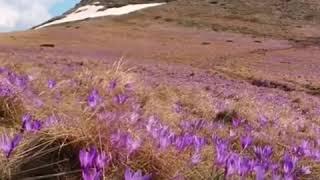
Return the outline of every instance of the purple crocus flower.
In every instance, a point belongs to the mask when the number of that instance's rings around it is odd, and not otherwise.
[[[252,167],[252,161],[249,159],[245,157],[241,157],[239,154],[235,153],[230,153],[227,159],[226,164],[226,174],[228,175],[237,174],[241,176],[245,176],[251,171]]]
[[[114,90],[115,89],[117,85],[117,81],[115,80],[111,80],[109,83],[109,88],[108,86],[109,90]]]
[[[216,146],[216,160],[219,166],[220,165],[225,165],[226,162],[230,153],[229,151],[229,147],[228,142],[220,138],[217,137],[215,138],[214,139]]]
[[[240,176],[245,176],[249,173],[252,168],[253,160],[251,160],[248,158],[244,157],[240,157],[239,163],[238,172]]]
[[[295,147],[293,147],[293,150],[294,154],[298,156],[299,157],[305,156],[309,157],[307,156],[312,156],[312,150],[310,146],[309,147],[309,142],[305,140],[300,144],[302,145]]]
[[[233,128],[234,127],[238,127],[245,122],[245,119],[238,118],[234,118],[232,121]]]
[[[196,152],[200,152],[202,148],[205,144],[206,143],[204,138],[198,136],[194,136],[193,139],[195,150]]]
[[[96,148],[93,147],[88,150],[84,149],[80,150],[79,154],[79,158],[82,171],[82,176],[84,180],[101,180],[103,169],[108,165],[111,160],[111,155],[106,156],[105,152],[103,152],[99,153]]]
[[[80,150],[79,154],[79,158],[81,166],[83,169],[92,168],[94,166],[96,155],[97,157],[97,152],[96,148],[90,148],[90,150],[88,151],[84,149]]]
[[[36,120],[34,120],[33,123],[32,131],[35,132],[35,131],[39,131],[41,129],[41,125],[42,126],[40,121]]]
[[[263,167],[259,165],[257,166],[255,166],[254,169],[256,176],[256,180],[265,180],[266,172],[264,168],[265,167]]]
[[[294,172],[296,168],[296,166],[298,159],[296,157],[288,155],[289,154],[285,154],[283,160],[283,170],[285,175],[288,179],[294,175]]]
[[[259,121],[262,126],[266,125],[268,122],[268,118],[266,116],[262,115],[259,117]]]
[[[102,171],[100,170],[95,169],[97,168],[84,168],[86,169],[82,169],[82,174],[83,180],[101,180],[102,176]]]
[[[54,80],[48,80],[48,88],[52,89],[53,88],[56,86],[56,81]]]
[[[8,87],[0,84],[0,96],[3,97],[7,97],[13,94],[12,90]]]
[[[11,137],[7,134],[2,134],[0,137],[0,148],[2,152],[3,150],[3,152],[8,159],[14,149],[17,147],[20,142],[22,138],[22,136],[20,134],[16,135],[13,137]]]
[[[10,72],[8,74],[8,81],[12,84],[20,88],[24,89],[27,85],[28,81],[28,77],[26,76],[20,76],[14,73]]]
[[[111,141],[113,145],[120,149],[123,149],[127,151],[129,155],[135,151],[140,147],[142,143],[141,140],[137,140],[132,137],[129,133],[124,133],[119,131],[111,135]]]
[[[229,175],[236,174],[238,171],[239,167],[240,157],[239,158],[238,154],[232,153],[228,156],[226,163],[226,167],[227,173],[226,171],[227,175]]]
[[[136,140],[131,137],[132,136],[127,136],[127,140],[126,144],[128,152],[128,154],[130,154],[137,150],[141,145],[142,144],[141,140]]]
[[[87,101],[88,105],[92,108],[96,107],[101,101],[101,98],[98,91],[95,89],[93,90],[92,90],[88,97]]]
[[[268,160],[271,156],[273,152],[272,149],[272,147],[268,146],[261,147],[259,146],[260,147],[255,146],[254,148],[254,152],[255,152],[257,158],[261,160]]]
[[[175,141],[175,145],[178,150],[180,151],[184,151],[185,149],[193,144],[194,139],[193,135],[189,134],[182,134],[184,135],[177,136]]]
[[[157,136],[159,141],[159,145],[161,149],[165,149],[170,145],[174,143],[175,137],[174,133],[170,132],[168,128],[169,127],[163,127],[165,128],[161,128],[158,130],[158,134]]]
[[[119,94],[115,96],[114,101],[118,104],[124,104],[128,99],[130,97],[125,94]]]
[[[29,114],[25,114],[24,116],[23,114],[22,121],[24,123],[28,121],[32,121],[32,116]]]
[[[241,138],[241,145],[243,149],[245,149],[249,147],[252,143],[253,142],[253,138],[250,136],[247,135]]]
[[[129,168],[127,168],[125,172],[124,178],[126,179],[124,180],[151,180],[151,175],[142,175],[142,171],[140,170],[136,171],[138,172],[134,172]]]
[[[36,120],[34,121],[27,121],[24,123],[23,130],[27,132],[34,132],[32,133],[39,131],[41,128],[41,122]]]
[[[158,125],[159,121],[155,116],[151,116],[148,118],[148,122],[146,126],[146,130],[150,133],[152,132],[154,128]]]
[[[97,153],[95,160],[95,164],[96,168],[100,170],[100,169],[104,169],[109,163],[111,160],[111,155],[106,155],[106,153],[104,152],[100,152],[102,153]]]
[[[42,126],[42,123],[41,122],[37,120],[33,120],[31,115],[27,114],[22,117],[22,131],[31,132],[36,132],[40,130]]]

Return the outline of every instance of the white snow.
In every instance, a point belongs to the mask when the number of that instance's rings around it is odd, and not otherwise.
[[[92,18],[106,16],[114,16],[128,14],[132,12],[151,7],[162,5],[167,3],[149,3],[147,4],[131,4],[116,8],[109,8],[105,10],[101,11],[98,11],[103,8],[105,7],[101,5],[89,5],[83,6],[79,8],[72,13],[63,18],[43,25],[36,28],[37,29],[52,25],[57,24],[68,22],[83,20],[88,18]]]

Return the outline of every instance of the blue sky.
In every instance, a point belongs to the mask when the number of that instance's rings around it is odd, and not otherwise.
[[[73,7],[77,3],[81,0],[0,0],[0,32],[5,32],[25,30],[42,23],[50,19],[55,16],[60,15],[64,12]]]
[[[71,8],[74,7],[75,4],[79,3],[80,0],[64,0],[61,2],[59,2],[55,4],[54,5],[50,10],[50,13],[54,16],[60,15]]]

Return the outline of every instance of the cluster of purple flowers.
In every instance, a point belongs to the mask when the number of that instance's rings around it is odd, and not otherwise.
[[[174,144],[176,138],[176,134],[167,126],[163,126],[159,121],[159,120],[152,116],[153,117],[150,117],[146,126],[146,130],[151,134],[154,139],[158,141],[158,145],[160,148],[161,149],[165,149],[169,146]]]
[[[194,152],[191,158],[191,162],[192,164],[196,164],[200,162],[201,160],[201,151],[204,146],[206,142],[205,138],[196,135],[191,132],[182,132],[181,134],[177,134],[174,132],[167,126],[162,125],[153,115],[152,117],[150,117],[146,126],[146,129],[151,135],[158,143],[159,148],[163,150],[167,149],[170,146],[174,147],[176,150],[180,151],[184,151],[189,148],[193,148]],[[186,126],[188,130],[201,128],[204,124],[202,120],[197,120],[195,121],[190,121],[190,125],[186,125]]]
[[[98,90],[97,89],[93,89],[89,94],[88,98],[87,99],[87,103],[91,108],[95,108],[96,107],[101,103],[102,103],[103,99]],[[113,99],[114,103],[121,105],[126,103],[128,101],[129,97],[126,93],[119,93],[115,95]],[[115,89],[117,85],[117,82],[114,80],[109,83],[109,91],[111,91]]]
[[[222,167],[225,171],[225,175],[232,175],[236,174],[242,176],[246,176],[255,171],[260,174],[255,175],[258,177],[264,177],[264,172],[265,172],[261,165],[269,158],[270,158],[271,153],[267,150],[269,148],[262,147],[264,148],[259,147],[255,148],[257,149],[256,153],[259,157],[258,159],[260,160],[250,159],[250,158],[232,151],[229,146],[229,142],[225,139],[220,138],[218,137],[214,137],[213,140],[216,147],[216,162],[218,166]],[[250,139],[250,143],[245,143],[242,145],[243,149],[244,149],[248,148],[251,144],[251,140]]]
[[[13,94],[13,92],[9,87],[2,84],[0,84],[0,97],[8,97]]]
[[[16,86],[22,89],[25,89],[27,86],[29,80],[28,76],[19,75],[13,72],[11,72],[9,71],[7,75],[7,79],[11,84]]]
[[[0,140],[0,150],[4,153],[7,158],[11,155],[15,148],[18,146],[22,139],[24,133],[26,132],[35,133],[39,131],[44,127],[49,127],[58,122],[57,118],[53,116],[48,117],[43,123],[38,120],[34,119],[33,118],[30,114],[24,114],[22,118],[21,132],[12,137],[9,134],[5,133],[1,135]]]
[[[136,172],[133,171],[129,168],[127,168],[125,172],[124,179],[127,180],[151,180],[151,174],[143,175],[142,176],[142,172],[143,171],[139,170]]]
[[[9,158],[9,157],[13,151],[19,144],[22,138],[22,135],[20,134],[18,134],[12,137],[5,133],[0,136],[0,150],[4,153],[7,158]]]
[[[224,139],[217,137],[212,138],[216,148],[216,161],[217,165],[223,168],[226,176],[237,175],[244,177],[254,174],[258,180],[262,180],[266,178],[269,171],[271,172],[273,179],[282,179],[289,180],[296,179],[296,177],[312,173],[309,167],[302,167],[298,165],[299,159],[295,155],[291,155],[286,152],[283,156],[283,160],[277,163],[272,160],[273,150],[272,146],[253,146],[253,137],[247,135],[240,138],[240,142],[243,149],[242,153],[237,153],[232,150],[229,145],[231,143],[226,139]],[[294,148],[294,152],[301,155],[310,154],[310,150],[306,147],[308,147],[305,142],[301,146]],[[250,157],[243,154],[245,150],[254,152],[255,157]]]
[[[42,125],[40,121],[38,120],[33,120],[31,115],[27,114],[22,117],[22,125],[21,134],[18,134],[13,137],[11,137],[7,134],[6,133],[2,134],[1,138],[0,139],[0,149],[3,151],[7,158],[11,155],[12,151],[16,148],[22,139],[22,134],[25,132],[32,132],[34,133],[40,130]]]
[[[0,75],[2,75],[1,79],[0,88],[0,96],[3,97],[7,97],[13,94],[18,90],[23,90],[27,87],[29,80],[29,76],[19,75],[5,68],[1,68]]]
[[[88,150],[84,149],[80,150],[79,154],[79,158],[82,171],[82,176],[84,180],[99,180],[102,178],[103,174],[103,170],[107,167],[111,160],[111,156],[106,154],[105,152],[97,152],[99,151],[95,148],[91,148]]]
[[[313,159],[317,161],[320,161],[320,148],[316,148],[316,146],[310,142],[306,140],[303,140],[300,145],[296,146],[295,145],[292,149],[293,154],[294,154],[298,157],[304,157]]]
[[[111,135],[111,142],[113,146],[119,148],[117,149],[126,150],[127,154],[129,155],[131,154],[138,149],[141,145],[142,141],[139,139],[135,139],[128,133],[124,133],[119,131]]]
[[[257,180],[260,180],[268,178],[289,180],[295,179],[301,175],[310,174],[312,170],[308,167],[301,167],[299,161],[303,158],[310,158],[314,160],[320,161],[320,140],[317,144],[305,141],[289,150],[286,150],[280,161],[276,161],[274,155],[274,149],[268,145],[258,145],[254,142],[257,141],[254,126],[250,126],[246,119],[238,118],[234,118],[231,125],[226,123],[213,122],[202,119],[184,120],[178,125],[178,129],[174,131],[171,127],[165,124],[154,116],[145,118],[140,104],[132,102],[136,99],[130,95],[131,84],[126,84],[124,92],[114,91],[118,86],[117,80],[112,80],[109,84],[107,91],[111,97],[112,105],[113,109],[106,109],[103,103],[103,95],[96,89],[92,89],[87,98],[87,105],[91,108],[97,110],[96,117],[111,127],[121,127],[121,130],[113,131],[108,137],[113,150],[120,152],[125,152],[127,159],[134,157],[134,153],[138,151],[143,145],[143,140],[148,140],[148,137],[142,138],[133,134],[149,133],[152,140],[157,151],[163,153],[170,149],[180,153],[187,152],[190,156],[191,167],[200,163],[203,158],[201,153],[205,146],[212,149],[212,146],[206,146],[213,144],[216,156],[215,159],[215,165],[222,169],[226,177],[241,176],[241,178],[245,178],[249,176],[255,176]],[[104,172],[109,166],[111,162],[111,155],[93,148],[79,150],[79,157],[82,173],[83,180],[98,180],[102,179]],[[20,134],[13,136],[6,134],[0,135],[0,149],[8,159],[22,139],[22,134],[28,132],[35,133],[54,124],[59,124],[58,118],[54,116],[50,116],[42,122],[33,118],[31,115],[27,114],[22,117],[22,126]],[[6,76],[6,81],[0,81],[0,96],[9,96],[12,92],[14,88],[18,88],[27,94],[29,79],[27,76],[22,76],[0,68],[0,74]],[[143,175],[141,170],[135,172],[131,169],[127,168],[124,174],[124,180],[147,180],[152,178],[150,174]],[[219,130],[230,129],[230,137],[224,138],[218,137],[216,133],[213,137],[207,137],[206,132],[212,133],[217,126]],[[271,124],[268,118],[264,116],[260,116],[258,125],[260,129]],[[173,105],[173,111],[184,116],[184,111],[182,103],[178,102]],[[57,84],[55,80],[49,80],[46,86],[50,89],[55,88]],[[235,141],[241,145],[240,152],[233,149]],[[127,131],[124,129],[130,126]],[[1,85],[2,83],[10,85]]]
[[[80,164],[82,171],[82,176],[83,180],[101,180],[103,176],[104,169],[108,167],[112,160],[111,155],[107,155],[104,151],[100,152],[95,148],[92,148],[88,149],[84,149],[80,150],[79,155]],[[129,168],[127,168],[124,175],[125,180],[149,180],[151,179],[151,175],[142,175],[141,169],[136,172],[133,171]]]
[[[27,114],[22,117],[22,132],[34,132],[32,133],[39,131],[41,129],[42,125],[42,123],[38,120],[34,120],[30,114]]]
[[[10,155],[11,155],[14,149],[18,146],[22,139],[23,135],[23,133],[28,132],[35,133],[41,130],[42,126],[43,126],[41,122],[38,120],[34,120],[30,114],[27,114],[22,117],[22,123],[21,132],[18,134],[12,137],[5,133],[1,135],[0,140],[0,148],[8,159]],[[49,117],[45,122],[46,127],[48,127],[52,125],[53,123],[57,121],[57,119],[53,117]]]

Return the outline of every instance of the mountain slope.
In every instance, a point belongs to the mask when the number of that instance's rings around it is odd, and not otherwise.
[[[142,12],[134,13],[124,18],[134,19],[136,15],[137,21],[141,21],[145,20],[166,23],[174,23],[180,26],[201,28],[209,29],[215,31],[226,31],[239,33],[250,34],[257,36],[271,36],[279,38],[298,40],[306,40],[310,37],[319,37],[320,12],[320,2],[312,0],[305,1],[297,0],[286,1],[273,0],[264,2],[251,0],[246,1],[224,0],[200,0],[196,1],[188,0],[180,0],[176,1],[168,1],[169,3],[161,7],[156,7]],[[164,1],[142,1],[112,1],[108,0],[102,1],[93,0],[91,1],[82,1],[74,8],[67,12],[62,16],[55,18],[44,24],[57,20],[62,19],[68,15],[76,12],[78,8],[95,4],[100,7],[98,9],[106,9],[114,7],[120,7],[128,4],[143,3],[156,3]]]
[[[73,8],[66,12],[62,15],[54,18],[35,27],[32,29],[37,29],[48,26],[52,25],[75,21],[84,20],[90,18],[109,16],[122,15],[147,8],[153,7],[165,4],[166,2],[173,1],[171,0],[122,0],[118,1],[112,0],[83,0]]]

